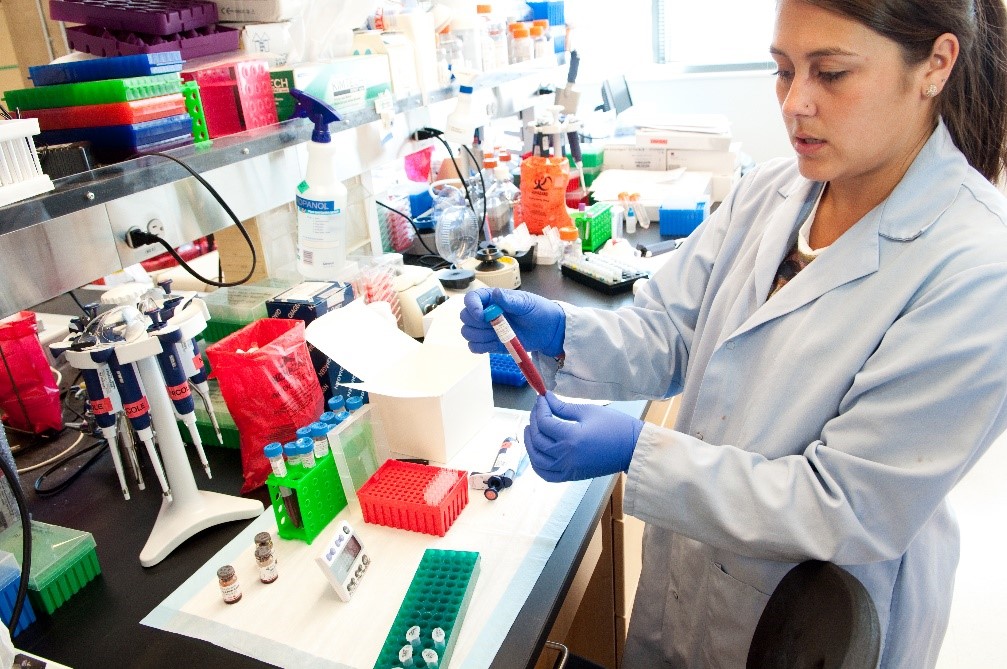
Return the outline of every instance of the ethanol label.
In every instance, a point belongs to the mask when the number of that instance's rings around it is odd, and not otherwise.
[[[299,194],[296,198],[296,205],[299,211],[307,213],[311,213],[328,214],[332,215],[341,213],[341,209],[337,208],[334,200],[315,200],[302,197]]]

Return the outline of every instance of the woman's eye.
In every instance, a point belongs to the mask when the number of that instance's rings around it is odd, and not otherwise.
[[[781,79],[788,80],[793,77],[793,72],[785,69],[779,68],[772,74]]]
[[[837,81],[848,73],[845,71],[820,71],[819,74],[820,78],[827,82],[833,82]]]

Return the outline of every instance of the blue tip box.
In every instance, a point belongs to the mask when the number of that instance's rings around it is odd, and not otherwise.
[[[316,318],[347,304],[354,299],[353,288],[348,283],[307,281],[290,288],[266,301],[267,317],[303,320],[306,326]],[[356,395],[367,396],[362,390],[346,388],[342,384],[360,381],[332,361],[323,353],[308,342],[307,346],[326,401],[335,394],[341,394],[345,397]]]
[[[710,205],[708,201],[701,200],[690,206],[680,203],[672,204],[668,203],[662,204],[659,210],[659,228],[661,236],[680,237],[686,237],[710,215]]]
[[[12,615],[20,582],[21,570],[18,561],[13,554],[5,551],[0,551],[0,617],[4,625],[8,625]],[[16,636],[36,620],[36,615],[29,600],[26,596],[13,634]]]

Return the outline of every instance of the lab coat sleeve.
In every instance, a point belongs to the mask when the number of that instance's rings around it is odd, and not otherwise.
[[[746,177],[713,214],[693,232],[637,295],[632,306],[613,311],[578,307],[561,302],[566,314],[564,349],[566,355],[562,369],[557,370],[555,363],[543,360],[544,379],[559,393],[574,397],[619,400],[655,399],[669,397],[681,392],[693,339],[715,260],[720,252],[730,224],[734,203],[752,180],[751,175]]]
[[[819,438],[798,454],[767,460],[756,443],[747,451],[732,445],[710,444],[685,434],[647,424],[643,429],[628,473],[625,510],[636,517],[713,546],[755,558],[796,562],[812,558],[848,565],[894,559],[904,554],[915,535],[948,493],[1007,426],[1007,373],[1003,372],[1007,354],[1007,299],[1007,263],[996,262],[957,272],[931,287],[890,327],[878,348],[855,376],[835,418],[827,422]]]

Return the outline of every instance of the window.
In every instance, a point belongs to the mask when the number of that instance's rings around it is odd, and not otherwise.
[[[593,0],[568,0],[565,5],[566,20],[574,29],[572,43],[586,63],[603,64],[612,71],[632,72],[633,68],[649,63],[679,63],[688,71],[758,69],[774,67],[768,53],[775,15],[776,0],[620,0],[617,10],[599,11]]]

